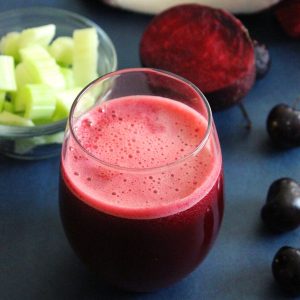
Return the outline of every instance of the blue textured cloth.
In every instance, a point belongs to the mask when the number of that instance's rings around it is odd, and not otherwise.
[[[267,114],[274,105],[281,102],[291,103],[300,93],[300,43],[289,39],[283,34],[271,14],[262,14],[243,18],[253,36],[268,44],[272,58],[272,68],[267,77],[257,83],[245,100],[245,105],[253,122],[253,129],[249,132],[244,129],[244,120],[237,107],[214,115],[223,151],[226,186],[226,207],[223,225],[215,246],[201,266],[192,274],[174,286],[152,294],[131,294],[109,289],[101,284],[88,272],[75,255],[69,246],[63,232],[59,217],[57,200],[59,164],[59,158],[33,162],[18,161],[0,156],[0,300],[27,299],[213,299],[281,299],[286,297],[274,283],[271,271],[271,263],[276,250],[285,245],[300,247],[300,230],[278,236],[273,236],[264,231],[260,219],[260,211],[266,197],[267,190],[272,181],[283,176],[288,176],[300,181],[300,149],[285,151],[277,151],[270,145],[265,127]],[[150,20],[149,16],[117,10],[107,7],[94,0],[1,0],[0,11],[25,6],[47,5],[68,9],[86,16],[98,23],[111,37],[117,49],[120,68],[140,66],[138,54],[139,41],[143,31]]]

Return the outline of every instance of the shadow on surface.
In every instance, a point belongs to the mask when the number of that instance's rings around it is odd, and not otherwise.
[[[273,144],[271,140],[267,134],[266,133],[266,138],[261,140],[261,142],[258,149],[262,155],[269,157],[267,158],[273,157],[282,156],[282,155],[291,153],[297,148],[288,148],[290,149],[285,148],[281,148]]]
[[[52,274],[51,279],[53,283],[49,289],[48,295],[51,295],[50,299],[71,299],[75,300],[84,299],[99,299],[103,300],[120,299],[156,299],[157,297],[160,299],[167,299],[173,291],[169,291],[180,285],[175,285],[165,289],[150,293],[139,293],[127,291],[112,287],[102,282],[79,261],[74,254],[64,258],[63,264],[57,264],[56,268],[56,272]],[[169,296],[164,298],[164,293]]]
[[[270,297],[268,298],[271,299],[299,299],[299,297],[291,295],[286,292],[279,287],[279,285],[274,281],[276,280],[271,280],[269,283],[269,285],[266,291],[267,291],[266,296]]]

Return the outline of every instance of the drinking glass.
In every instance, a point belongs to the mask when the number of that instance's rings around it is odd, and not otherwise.
[[[75,100],[71,110],[62,149],[59,198],[61,218],[66,235],[76,254],[100,279],[113,286],[127,290],[143,292],[153,291],[170,285],[184,277],[195,269],[208,253],[219,231],[223,214],[223,175],[221,151],[210,107],[205,97],[197,87],[185,79],[165,71],[143,68],[119,70],[103,76],[86,87]]]

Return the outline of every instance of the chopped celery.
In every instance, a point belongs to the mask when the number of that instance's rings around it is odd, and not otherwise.
[[[14,111],[13,105],[12,102],[11,102],[7,100],[5,100],[3,106],[3,111],[9,112],[13,113]]]
[[[75,30],[72,37],[63,36],[57,38],[51,43],[55,35],[55,25],[50,24],[43,26],[25,29],[21,32],[11,32],[2,37],[0,41],[0,83],[0,103],[1,123],[24,126],[30,126],[52,122],[67,118],[72,104],[82,87],[97,78],[98,58],[98,36],[95,28],[88,28]],[[31,145],[61,142],[61,137],[47,137],[44,139],[27,139],[26,143]],[[85,110],[94,105],[97,97],[91,94],[86,94],[80,107]]]
[[[56,89],[65,89],[65,82],[64,77],[61,72],[59,66],[56,62],[46,50],[42,47],[38,45],[34,45],[21,50],[20,51],[21,56],[23,63],[26,67],[29,74],[31,75],[33,83],[42,83],[47,84],[52,87]]]
[[[44,84],[26,84],[20,91],[20,97],[23,97],[23,101],[25,102],[25,110],[24,117],[31,120],[36,121],[46,121],[50,119],[54,112],[56,103],[55,96],[52,89],[48,86]]]
[[[17,92],[8,92],[6,95],[6,100],[7,100],[11,103],[12,107],[12,111],[15,113],[19,114],[19,116],[21,111],[16,111],[15,106],[16,99],[17,95]],[[23,115],[24,114],[20,115],[23,116]]]
[[[63,67],[61,67],[60,70],[62,74],[64,77],[65,83],[65,87],[67,90],[70,89],[74,88],[75,84],[74,82],[74,78],[72,69]]]
[[[26,29],[21,32],[19,43],[19,48],[21,49],[26,47],[30,45],[40,45],[44,47],[48,46],[55,35],[56,28],[54,24],[49,24],[43,26],[35,27]]]
[[[2,111],[4,112],[0,112],[0,124],[6,125],[21,126],[34,126],[33,122],[32,121],[7,111]]]
[[[23,61],[16,66],[15,73],[18,90],[15,96],[16,97],[13,97],[12,101],[14,105],[14,110],[17,112],[21,112],[25,110],[25,101],[23,95],[21,91],[23,87],[27,84],[36,83],[34,79],[34,77],[30,71],[30,69]]]
[[[56,121],[67,118],[69,114],[70,110],[71,107],[75,99],[81,90],[81,88],[75,88],[73,89],[64,91],[57,93],[56,98],[56,107],[53,115],[52,118],[53,121]]]
[[[67,65],[72,65],[73,61],[73,54],[74,42],[72,38],[70,37],[63,36],[55,39],[49,47],[49,52],[56,61],[61,64],[64,65],[69,66]]]
[[[98,61],[98,45],[99,43],[97,33],[95,28],[88,28],[82,29],[74,30],[73,35],[74,43],[73,64],[74,80],[76,86],[84,86],[86,85],[98,77],[97,71]]]
[[[45,143],[48,144],[61,144],[63,141],[64,136],[64,132],[60,132],[53,134],[49,135],[45,135],[44,137],[45,139]]]
[[[27,153],[32,150],[37,146],[45,144],[45,140],[44,136],[39,136],[37,137],[26,138],[20,139],[16,139],[15,141],[14,148],[14,152],[19,154],[23,154]]]
[[[27,57],[23,63],[25,64],[27,69],[30,73],[35,84],[36,83],[45,84],[57,90],[61,90],[65,88],[65,82],[64,77],[61,72],[59,65],[56,64],[55,60],[51,57],[47,59],[40,59],[40,60]]]
[[[20,49],[20,54],[22,62],[23,61],[25,61],[29,59],[34,60],[52,59],[51,55],[50,55],[46,49],[39,45],[31,45],[21,50]]]
[[[2,91],[0,91],[0,113],[3,109],[6,96],[6,93]]]
[[[20,139],[16,139],[15,142],[14,148],[14,152],[19,154],[23,154],[27,153],[32,150],[37,146],[39,146],[51,144],[60,144],[63,142],[64,132],[58,132],[58,133],[36,137]]]
[[[0,55],[0,90],[5,91],[16,91],[17,87],[16,86],[15,74],[14,67],[14,61],[12,56]]]
[[[5,55],[13,56],[16,61],[18,61],[20,60],[19,49],[19,45],[20,33],[18,32],[11,32],[2,37],[2,38],[0,42],[0,52]]]
[[[21,88],[19,89],[16,95],[13,99],[12,101],[14,108],[15,112],[23,112],[25,111],[26,103],[25,96],[24,98],[23,88],[25,85]]]
[[[15,75],[17,87],[19,89],[25,85],[26,84],[31,83],[35,83],[34,80],[34,78],[32,74],[28,68],[25,63],[22,62],[18,64],[15,69]]]

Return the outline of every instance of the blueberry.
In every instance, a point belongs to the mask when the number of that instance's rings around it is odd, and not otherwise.
[[[283,289],[290,293],[294,295],[300,295],[300,249],[293,248],[291,247],[285,246],[281,248],[276,254],[273,260],[272,265],[272,269],[273,275],[275,279]]]
[[[271,60],[269,52],[267,46],[255,40],[253,40],[253,44],[254,48],[256,63],[256,79],[260,79],[264,77],[268,72],[270,68],[271,64]]]
[[[283,148],[288,148],[300,146],[300,111],[285,104],[279,104],[274,107],[269,114],[267,120],[267,130],[271,139],[274,143],[276,145]]]
[[[270,187],[267,196],[266,204],[263,207],[261,213],[262,220],[269,229],[275,232],[286,232],[297,228],[300,224],[300,187],[298,183],[292,179],[288,178],[282,178],[273,182]]]

